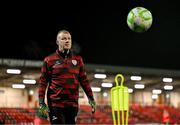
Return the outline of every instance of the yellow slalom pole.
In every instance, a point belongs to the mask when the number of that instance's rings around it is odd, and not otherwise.
[[[118,76],[117,74],[115,78],[116,86],[117,87],[113,87],[111,90],[111,99],[112,113],[113,121],[114,125],[116,125],[116,122],[119,125],[120,125],[121,122],[123,124],[121,125],[126,125],[128,124],[128,120],[129,106],[129,97],[128,88],[124,86],[123,87],[124,79],[124,78],[122,74],[118,74]],[[118,80],[119,76],[121,79],[121,85],[119,86]],[[116,118],[115,111],[117,111],[117,121]],[[120,116],[120,111],[121,113],[121,119]],[[124,116],[126,116],[126,117],[124,120]],[[124,111],[126,111],[125,113],[124,115]]]

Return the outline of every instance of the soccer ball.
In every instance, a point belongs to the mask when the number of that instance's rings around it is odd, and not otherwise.
[[[140,33],[147,31],[151,26],[152,24],[152,15],[150,11],[145,8],[141,7],[137,7],[133,9],[129,12],[129,13],[127,17],[127,23],[129,28],[133,31]]]

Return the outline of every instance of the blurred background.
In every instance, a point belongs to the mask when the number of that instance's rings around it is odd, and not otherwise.
[[[0,124],[41,124],[39,123],[49,124],[49,122],[38,118],[36,114],[38,106],[38,82],[43,59],[52,53],[57,49],[56,40],[57,31],[64,29],[68,30],[72,35],[73,47],[73,51],[83,57],[87,72],[97,103],[97,111],[93,116],[91,113],[91,108],[88,103],[87,98],[81,88],[80,91],[80,108],[77,120],[77,124],[113,124],[112,119],[110,95],[110,89],[115,86],[114,78],[119,73],[124,75],[125,79],[124,85],[129,88],[129,101],[130,105],[129,118],[129,124],[161,124],[165,123],[174,124],[180,124],[180,61],[178,58],[180,54],[180,40],[179,36],[180,22],[180,15],[178,9],[178,5],[176,1],[161,0],[159,1],[133,1],[128,0],[119,2],[98,2],[56,2],[17,2],[3,3],[1,10],[1,34],[0,57]],[[135,33],[129,29],[126,22],[127,16],[130,10],[138,6],[144,7],[152,13],[153,19],[152,27],[146,33]]]

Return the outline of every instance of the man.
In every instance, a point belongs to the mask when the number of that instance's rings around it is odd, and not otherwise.
[[[55,53],[45,58],[43,66],[41,70],[41,76],[39,82],[39,113],[40,117],[45,118],[47,118],[48,111],[51,124],[75,124],[75,119],[77,115],[78,111],[79,86],[80,84],[87,96],[89,101],[89,103],[92,107],[92,112],[94,113],[96,109],[96,104],[94,100],[93,93],[90,86],[84,67],[83,58],[82,60],[81,56],[77,56],[73,55],[71,50],[72,44],[71,35],[68,31],[64,30],[62,30],[58,32],[57,37],[57,41],[58,48]],[[46,105],[44,101],[46,90],[47,88],[47,98],[48,106]]]

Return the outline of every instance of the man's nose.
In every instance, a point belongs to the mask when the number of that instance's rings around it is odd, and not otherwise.
[[[71,40],[66,40],[65,43],[69,43],[70,41]]]

